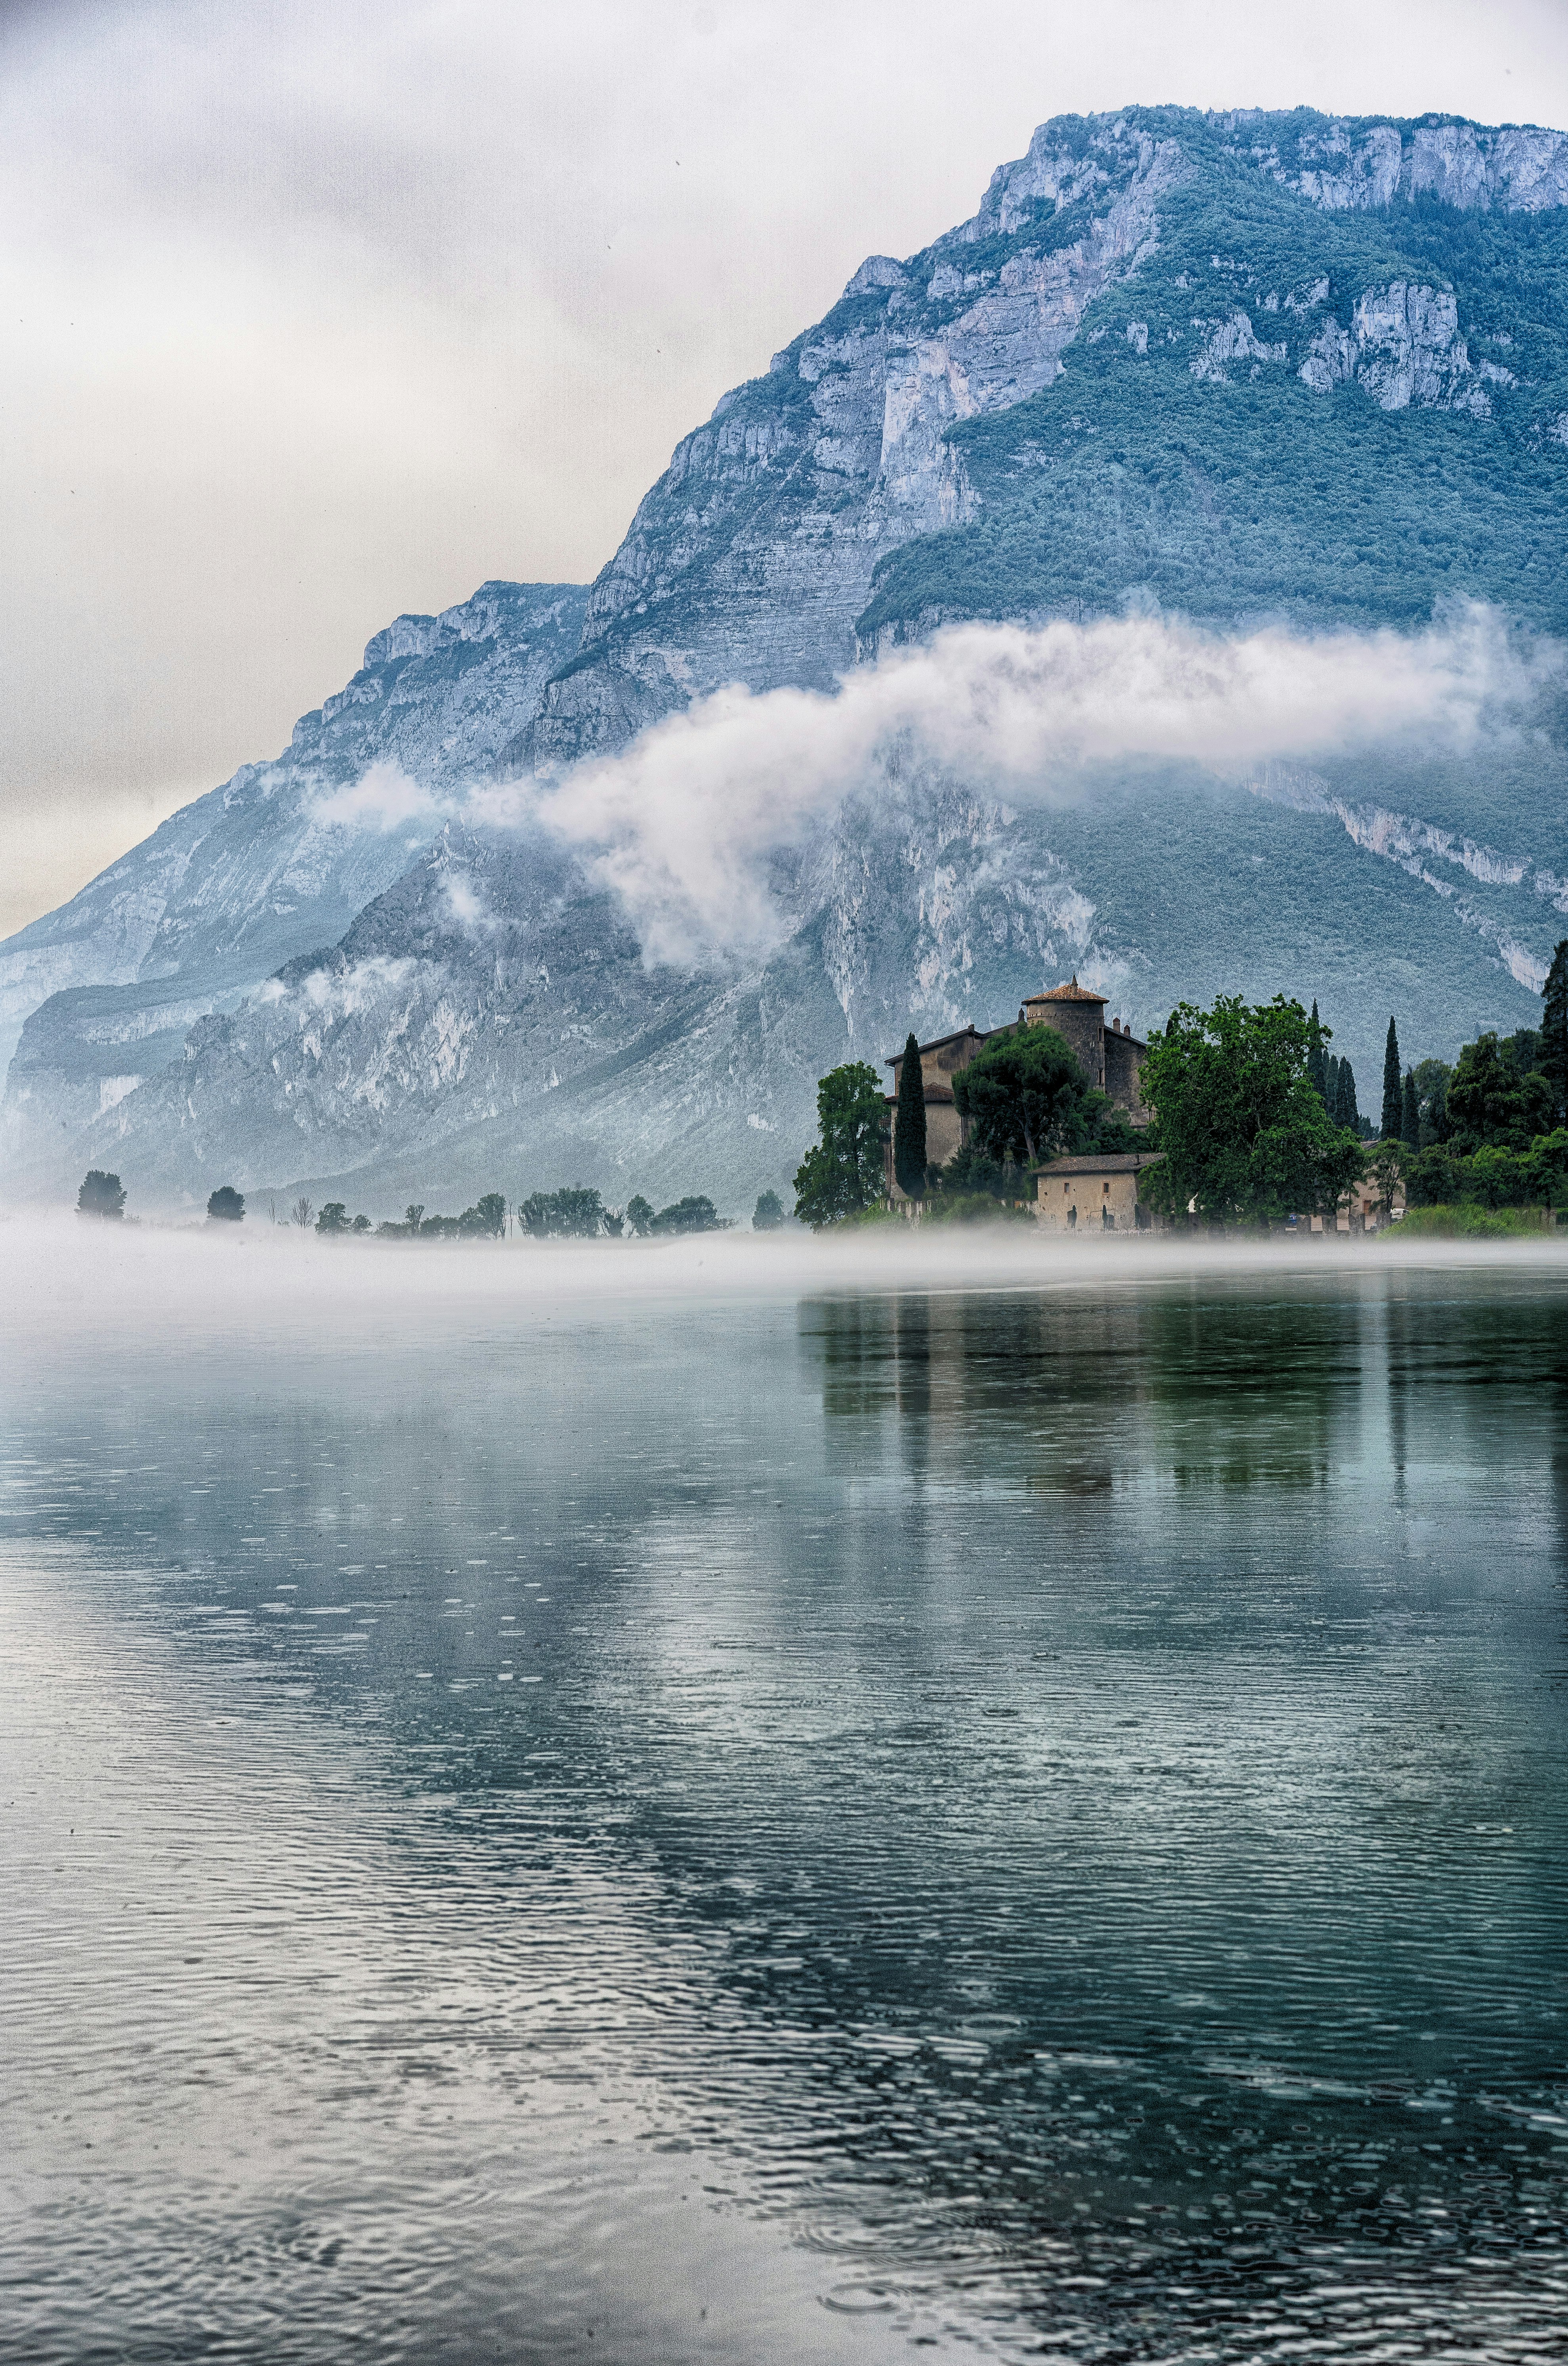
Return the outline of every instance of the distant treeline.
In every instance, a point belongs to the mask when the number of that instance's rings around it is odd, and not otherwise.
[[[530,1195],[512,1210],[520,1235],[534,1238],[645,1238],[734,1229],[736,1220],[721,1217],[707,1195],[689,1195],[658,1211],[639,1193],[622,1210],[607,1206],[597,1188],[573,1186]],[[424,1203],[409,1203],[402,1220],[374,1221],[363,1212],[350,1217],[345,1201],[328,1201],[318,1211],[306,1195],[295,1199],[286,1219],[269,1218],[327,1237],[367,1237],[412,1240],[499,1239],[506,1235],[509,1210],[504,1194],[491,1190],[457,1216],[427,1212]],[[102,1220],[124,1219],[127,1194],[118,1174],[94,1169],[85,1176],[77,1197],[77,1213]],[[209,1223],[240,1223],[246,1217],[245,1197],[227,1184],[212,1191],[206,1207]],[[778,1194],[765,1190],[756,1201],[751,1228],[761,1233],[781,1228],[786,1218]]]

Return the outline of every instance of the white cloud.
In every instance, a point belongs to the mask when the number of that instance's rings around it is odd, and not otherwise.
[[[323,794],[316,801],[313,817],[320,826],[391,831],[412,822],[425,823],[454,811],[454,804],[415,783],[394,760],[383,760],[372,765],[358,780]]]
[[[1018,804],[1068,801],[1111,766],[1178,762],[1226,772],[1269,760],[1309,760],[1377,749],[1462,751],[1507,725],[1562,657],[1554,645],[1519,643],[1494,613],[1473,606],[1423,632],[1296,634],[1277,626],[1227,638],[1177,622],[1145,617],[1040,627],[965,625],[847,677],[836,696],[785,688],[760,695],[732,685],[649,729],[619,758],[585,763],[538,790],[536,810],[623,900],[650,961],[685,962],[768,951],[786,925],[769,890],[771,859],[801,840],[848,796],[921,768],[958,778]]]

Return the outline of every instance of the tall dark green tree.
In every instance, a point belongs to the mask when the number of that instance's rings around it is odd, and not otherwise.
[[[1380,1128],[1380,1138],[1390,1142],[1401,1138],[1403,1100],[1401,1063],[1394,1018],[1391,1015],[1386,1040]]]
[[[1568,938],[1558,942],[1543,987],[1543,1012],[1539,1065],[1554,1096],[1554,1123],[1562,1125],[1568,1115]]]
[[[1321,1024],[1315,997],[1310,1013],[1307,1061],[1307,1076],[1326,1104],[1328,1083],[1328,1056],[1325,1050],[1325,1042],[1328,1031]]]
[[[917,1037],[909,1032],[901,1062],[894,1132],[894,1166],[897,1183],[909,1199],[919,1200],[925,1197],[928,1158],[926,1110],[923,1069]]]
[[[1402,1087],[1400,1137],[1404,1145],[1414,1154],[1420,1150],[1420,1102],[1413,1070],[1406,1070]]]
[[[1359,1120],[1354,1075],[1350,1061],[1348,1056],[1338,1062],[1337,1103],[1335,1118],[1337,1124],[1354,1132],[1359,1131]]]
[[[1329,1054],[1325,1058],[1321,1090],[1326,1111],[1332,1123],[1338,1123],[1339,1061],[1336,1055]]]

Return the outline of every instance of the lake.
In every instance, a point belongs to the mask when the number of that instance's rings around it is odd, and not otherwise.
[[[957,1263],[725,1244],[583,1253],[212,1243],[7,1230],[0,1601],[0,2356],[8,2360],[802,2361],[944,2356],[1134,2360],[1557,2359],[1568,2304],[1568,1268],[1547,1254],[1219,1256],[951,1251]]]

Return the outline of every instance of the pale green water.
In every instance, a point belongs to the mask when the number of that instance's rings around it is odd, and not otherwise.
[[[0,1753],[0,2354],[7,2360],[831,2360],[942,2352],[1127,2360],[1560,2359],[1568,2324],[1568,1289],[1555,1273],[1167,1279],[1026,1294],[583,1309],[305,1350],[287,1331],[234,1343],[217,1313],[84,1355],[13,1330],[7,1358]]]

